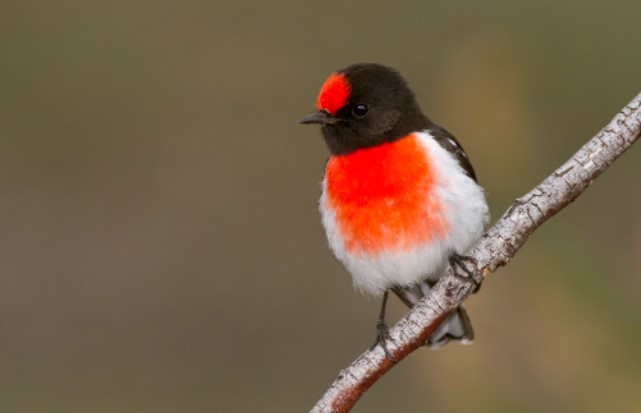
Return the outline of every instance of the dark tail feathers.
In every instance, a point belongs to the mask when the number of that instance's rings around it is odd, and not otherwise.
[[[446,344],[451,340],[458,341],[464,344],[468,344],[472,342],[474,337],[474,332],[469,318],[463,306],[460,306],[446,317],[446,318],[428,338],[425,345],[433,350]],[[411,287],[399,288],[393,288],[393,292],[410,308],[411,308],[428,293],[431,287],[426,280],[419,284]]]

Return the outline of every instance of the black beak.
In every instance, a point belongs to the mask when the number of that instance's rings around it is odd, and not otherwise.
[[[335,118],[330,115],[324,111],[320,111],[315,113],[314,113],[303,118],[298,121],[303,124],[332,124],[337,123],[340,119]]]

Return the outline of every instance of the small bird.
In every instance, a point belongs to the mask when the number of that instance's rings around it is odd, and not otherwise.
[[[410,308],[426,295],[450,265],[461,265],[467,250],[480,238],[489,219],[489,214],[484,191],[477,183],[476,174],[463,148],[449,132],[431,122],[422,112],[412,91],[397,70],[378,64],[355,64],[330,74],[322,86],[316,102],[316,112],[299,120],[304,124],[319,124],[330,154],[325,168],[319,207],[330,248],[336,257],[352,275],[354,286],[366,295],[383,297],[374,346],[381,344],[388,359],[393,361],[385,342],[390,339],[384,314],[390,289]],[[427,339],[426,347],[437,348],[452,340],[469,343],[474,335],[470,321],[462,306],[449,315]]]

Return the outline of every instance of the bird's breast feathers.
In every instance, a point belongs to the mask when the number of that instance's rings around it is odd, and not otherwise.
[[[406,285],[437,274],[442,271],[450,252],[463,253],[481,235],[488,218],[488,211],[483,190],[466,174],[453,155],[441,147],[428,132],[412,133],[396,141],[358,150],[349,154],[331,157],[326,166],[320,208],[330,247],[338,259],[344,263],[353,276],[355,285],[366,293],[378,295],[395,284]]]

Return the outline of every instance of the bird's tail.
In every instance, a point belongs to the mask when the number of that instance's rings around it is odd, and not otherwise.
[[[436,349],[446,344],[451,340],[458,341],[464,344],[468,344],[472,342],[474,337],[474,332],[469,318],[463,306],[459,306],[446,317],[444,321],[440,324],[428,338],[425,345],[432,349]],[[394,288],[393,291],[410,309],[428,293],[433,284],[430,285],[426,280],[412,287]]]

